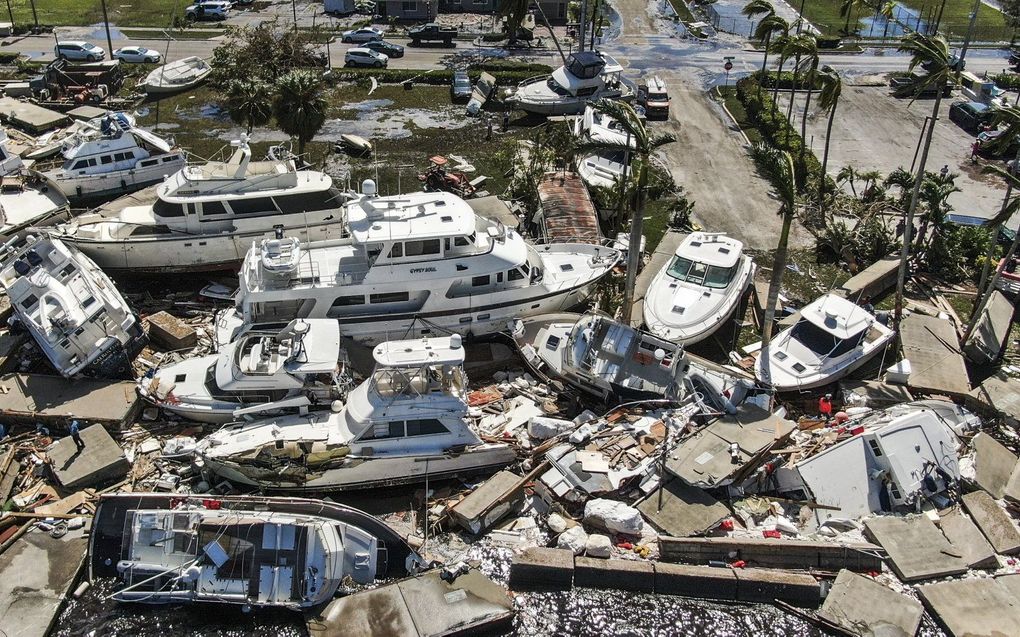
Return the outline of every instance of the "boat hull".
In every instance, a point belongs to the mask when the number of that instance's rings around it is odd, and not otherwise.
[[[869,362],[886,347],[895,334],[891,332],[888,336],[871,350],[835,369],[806,377],[802,382],[789,377],[785,374],[768,376],[763,369],[761,357],[755,364],[755,375],[762,382],[768,384],[775,390],[779,392],[795,392],[821,388],[845,377],[854,372]]]
[[[72,204],[78,205],[132,193],[154,184],[161,183],[167,176],[183,168],[185,164],[181,162],[162,164],[146,169],[136,169],[116,171],[108,173],[75,177],[62,177],[52,176],[53,180],[66,195]]]

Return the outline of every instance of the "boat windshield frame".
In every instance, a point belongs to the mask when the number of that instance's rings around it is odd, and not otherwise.
[[[805,318],[801,318],[791,329],[790,338],[796,340],[813,353],[824,359],[840,357],[855,350],[862,345],[870,328],[868,327],[845,339],[839,339],[833,334]]]
[[[739,261],[732,266],[728,267],[709,265],[681,256],[675,255],[666,270],[667,275],[677,281],[690,283],[712,289],[725,289],[732,282],[738,271]]]

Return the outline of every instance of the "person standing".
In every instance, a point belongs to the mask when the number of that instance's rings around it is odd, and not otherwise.
[[[832,394],[826,394],[821,398],[819,400],[819,412],[826,422],[831,418],[833,406],[832,405]]]
[[[86,446],[80,435],[80,426],[78,420],[72,420],[70,428],[70,435],[76,446],[77,452],[81,452]]]

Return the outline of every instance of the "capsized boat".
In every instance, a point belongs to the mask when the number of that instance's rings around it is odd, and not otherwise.
[[[196,56],[190,56],[161,66],[155,69],[148,74],[142,83],[145,91],[149,94],[162,94],[183,91],[197,86],[203,82],[211,72],[212,68],[206,60]]]
[[[755,379],[737,370],[715,364],[685,352],[681,346],[628,326],[603,315],[560,313],[515,320],[509,325],[511,334],[523,358],[540,375],[560,379],[589,394],[608,402],[616,402],[651,399],[669,399],[679,402],[691,396],[711,410],[731,413],[756,387]]]
[[[874,315],[839,295],[829,293],[823,296],[803,308],[796,324],[777,335],[760,353],[755,366],[756,377],[763,383],[770,385],[778,391],[796,391],[820,387],[838,380],[859,368],[884,349],[896,333],[879,322]]]
[[[587,105],[582,115],[575,119],[573,133],[579,143],[595,143],[614,144],[635,149],[638,141],[632,138],[623,130],[618,121]],[[577,172],[588,186],[608,188],[616,187],[623,178],[627,167],[626,150],[609,150],[588,154],[577,161]]]
[[[117,601],[155,604],[211,602],[258,607],[281,607],[295,610],[322,605],[334,597],[343,578],[362,584],[416,573],[424,563],[393,529],[362,511],[327,501],[290,498],[230,496],[220,497],[154,493],[105,494],[99,501],[92,524],[89,543],[89,578],[117,577],[123,585],[111,597]]]
[[[65,220],[69,212],[68,200],[56,183],[44,175],[33,169],[18,155],[11,150],[7,144],[9,140],[6,131],[0,128],[0,234],[10,236],[31,226],[48,225],[58,220]]]
[[[571,54],[564,65],[555,70],[551,75],[532,78],[522,82],[506,100],[516,108],[542,115],[565,115],[582,113],[587,103],[594,100],[606,98],[610,99],[627,98],[633,96],[635,90],[622,79],[623,68],[612,56],[596,51],[580,51]]]
[[[314,171],[299,171],[292,160],[251,161],[251,151],[245,137],[230,144],[236,148],[227,162],[212,162],[183,168],[158,185],[122,197],[57,227],[62,238],[74,244],[104,269],[138,272],[194,271],[231,268],[241,261],[254,241],[273,236],[279,228],[307,240],[346,237],[343,206],[349,197],[336,189],[329,175]]]
[[[751,258],[743,253],[743,243],[722,233],[693,232],[685,238],[677,248],[672,258],[652,279],[643,301],[643,317],[646,328],[658,337],[686,345],[701,341],[717,331],[735,313],[753,279],[755,266]]]
[[[463,368],[465,353],[459,335],[384,342],[373,349],[376,366],[372,376],[349,393],[347,405],[330,414],[311,413],[283,416],[250,423],[228,425],[201,440],[196,451],[206,469],[236,484],[244,484],[268,490],[309,491],[341,490],[408,483],[490,471],[514,461],[514,449],[502,442],[483,442],[468,419],[467,380]]]
[[[59,186],[75,204],[97,199],[126,194],[160,182],[186,166],[185,152],[170,141],[166,140],[151,132],[135,126],[135,119],[126,113],[118,112],[77,124],[73,133],[63,139],[59,159],[55,162],[40,162],[36,167]]]
[[[333,319],[296,319],[280,330],[255,330],[244,333],[237,340],[222,347],[218,353],[188,359],[155,369],[138,381],[139,394],[165,411],[199,422],[224,423],[237,419],[237,412],[267,414],[287,408],[313,406],[329,407],[332,401],[342,398],[349,380],[346,373],[346,359],[341,344],[339,323]]]
[[[22,234],[8,241],[0,250],[0,283],[9,298],[18,321],[32,336],[54,368],[65,378],[81,373],[99,376],[122,376],[130,374],[130,362],[144,347],[146,339],[139,320],[107,275],[86,256],[57,239],[31,234]]]
[[[340,240],[306,242],[294,236],[265,240],[252,246],[241,269],[234,311],[219,314],[216,325],[218,343],[230,342],[243,326],[281,325],[297,317],[340,319],[342,335],[371,346],[385,339],[453,332],[469,337],[502,332],[511,318],[571,309],[588,299],[599,279],[608,274],[619,260],[621,252],[609,247],[578,243],[528,244],[520,233],[502,224],[478,216],[467,202],[450,192],[421,192],[385,197],[376,197],[374,181],[366,180],[361,197],[346,207],[350,237]]]

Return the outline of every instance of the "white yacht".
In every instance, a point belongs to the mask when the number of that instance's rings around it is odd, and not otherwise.
[[[576,117],[574,124],[574,135],[578,142],[611,143],[636,148],[637,142],[629,137],[616,120],[590,106],[586,106],[583,115]],[[623,179],[627,164],[626,152],[620,151],[605,151],[584,156],[577,161],[577,171],[588,186],[596,187],[613,188]]]
[[[68,214],[69,204],[61,189],[49,178],[30,167],[24,160],[7,146],[8,138],[6,132],[0,127],[0,234],[9,236],[33,225],[45,225]]]
[[[448,192],[423,192],[387,197],[375,197],[375,184],[367,179],[361,197],[347,206],[350,238],[307,243],[294,237],[265,240],[251,248],[242,267],[234,311],[222,313],[216,321],[217,342],[229,343],[244,325],[281,324],[296,318],[339,318],[343,335],[365,344],[436,333],[457,333],[472,337],[503,331],[510,318],[571,309],[588,298],[596,282],[609,272],[620,259],[619,250],[582,243],[533,246],[513,229],[477,216],[466,201]]]
[[[685,353],[682,347],[598,314],[582,315],[563,313],[514,320],[509,329],[522,356],[532,369],[542,376],[562,379],[574,386],[605,401],[659,399],[682,400],[690,396],[700,400],[711,410],[732,413],[756,385],[751,377]]]
[[[62,376],[71,377],[81,373],[103,376],[120,376],[130,373],[130,362],[147,342],[140,322],[106,274],[84,255],[59,240],[29,235],[16,237],[4,245],[0,254],[0,283],[9,298],[19,322],[28,330],[53,366]]]
[[[127,195],[58,227],[64,239],[74,243],[104,269],[148,272],[213,270],[231,268],[241,261],[252,242],[273,235],[274,229],[280,227],[307,241],[347,236],[342,209],[347,196],[339,192],[327,174],[311,171],[298,171],[293,161],[251,161],[251,152],[246,139],[231,143],[236,149],[228,161],[185,167],[157,186]]]
[[[881,323],[869,312],[838,295],[827,294],[801,309],[798,323],[778,334],[761,352],[755,367],[757,379],[779,391],[796,391],[820,387],[835,381],[854,371],[880,352],[892,339],[895,333]]]
[[[267,489],[298,490],[338,490],[417,482],[496,469],[514,460],[516,454],[507,444],[483,442],[468,421],[467,380],[462,367],[466,356],[459,336],[385,342],[373,349],[376,366],[372,376],[349,394],[348,401],[338,412],[284,416],[246,424],[228,425],[200,441],[197,452],[207,469],[236,484],[245,484]]]
[[[237,411],[266,413],[289,407],[320,405],[325,408],[342,396],[346,378],[346,362],[341,345],[339,322],[331,319],[296,319],[281,330],[252,330],[214,354],[188,359],[156,369],[138,382],[139,394],[164,410],[190,420],[211,423],[224,423],[235,420]]]
[[[634,94],[633,90],[622,78],[623,67],[611,56],[597,51],[580,51],[570,55],[565,64],[554,71],[551,75],[532,78],[521,83],[507,99],[515,108],[542,115],[565,115],[582,113],[589,101],[605,98],[627,98]]]
[[[743,253],[743,243],[722,233],[693,232],[683,240],[670,261],[655,276],[649,286],[643,302],[643,318],[646,328],[658,337],[686,345],[698,342],[714,333],[735,313],[753,279],[755,266],[751,258]]]
[[[186,166],[185,153],[171,141],[166,140],[146,130],[136,127],[133,118],[121,111],[80,123],[74,133],[63,139],[59,157],[55,162],[40,163],[37,168],[57,184],[70,199],[75,204],[133,192],[147,186],[158,183]]]

